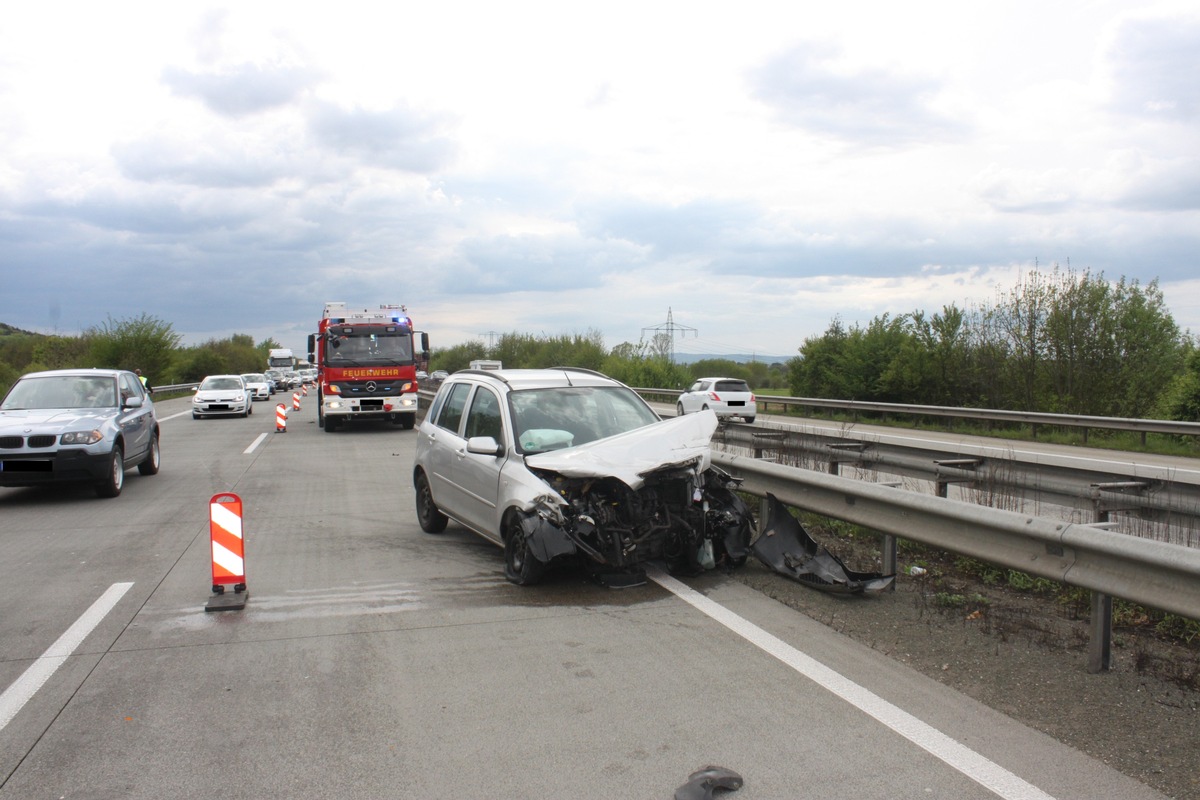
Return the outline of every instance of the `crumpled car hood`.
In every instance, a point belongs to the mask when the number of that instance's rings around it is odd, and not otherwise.
[[[0,433],[7,432],[24,433],[26,428],[32,428],[36,433],[46,434],[95,427],[114,416],[114,409],[30,409],[28,410],[9,410],[0,412]]]
[[[647,475],[661,469],[695,465],[699,471],[707,470],[711,462],[711,439],[718,426],[717,415],[709,409],[701,412],[672,418],[621,434],[574,447],[527,456],[525,460],[528,468],[555,472],[569,478],[615,477],[635,491],[643,486]]]

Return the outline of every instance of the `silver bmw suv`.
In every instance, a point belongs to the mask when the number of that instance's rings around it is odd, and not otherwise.
[[[125,471],[135,465],[143,476],[157,474],[160,462],[159,427],[152,402],[136,374],[130,371],[106,369],[79,369],[28,373],[16,381],[0,404],[0,486],[33,486],[64,482],[92,482],[100,497],[116,497],[122,490]]]
[[[738,567],[747,559],[752,515],[735,491],[736,481],[711,463],[710,441],[718,420],[712,411],[664,420],[631,388],[595,371],[565,367],[548,369],[462,370],[445,379],[419,427],[413,475],[419,524],[427,533],[440,533],[451,519],[504,548],[506,578],[519,585],[537,583],[551,564],[582,563],[602,584],[631,586],[645,581],[644,563],[657,560],[672,572],[692,573],[721,566]]]

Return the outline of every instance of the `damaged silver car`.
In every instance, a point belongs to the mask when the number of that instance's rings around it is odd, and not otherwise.
[[[736,492],[737,481],[711,463],[710,441],[718,420],[711,411],[663,421],[632,389],[599,373],[574,367],[532,370],[462,370],[444,381],[420,426],[413,473],[418,519],[424,532],[441,533],[450,518],[504,548],[506,578],[520,585],[537,583],[550,565],[581,563],[601,582],[612,587],[644,583],[644,564],[655,560],[677,575],[742,565],[748,556],[753,522],[748,507]]]

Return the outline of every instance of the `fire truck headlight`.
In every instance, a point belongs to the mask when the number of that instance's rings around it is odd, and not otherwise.
[[[401,398],[401,405],[405,407],[411,407],[416,405],[416,398],[411,396],[406,396]]]
[[[328,407],[331,409],[338,409],[342,408],[343,404],[338,400],[328,402]]]

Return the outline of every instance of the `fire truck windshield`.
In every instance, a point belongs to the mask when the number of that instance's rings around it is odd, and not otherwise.
[[[411,363],[413,359],[411,335],[398,335],[352,334],[331,336],[327,359],[327,363],[336,365],[351,362],[355,364],[380,364]]]

